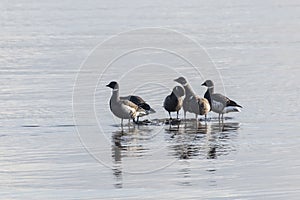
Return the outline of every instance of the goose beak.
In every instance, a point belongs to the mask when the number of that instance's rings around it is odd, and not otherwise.
[[[206,85],[205,81],[202,85],[201,83],[201,86],[206,86]]]

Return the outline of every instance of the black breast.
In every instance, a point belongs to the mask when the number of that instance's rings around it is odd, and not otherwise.
[[[204,96],[204,99],[205,97],[208,101],[210,105],[210,111],[212,108],[211,96],[208,88]]]
[[[179,102],[178,99],[174,93],[172,91],[171,95],[167,96],[165,100],[164,107],[168,112],[175,112]]]

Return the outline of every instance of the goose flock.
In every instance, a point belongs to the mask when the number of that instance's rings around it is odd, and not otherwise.
[[[184,116],[184,120],[186,120],[186,114],[187,112],[195,114],[196,122],[198,119],[198,115],[204,115],[207,120],[207,115],[211,110],[219,115],[219,120],[224,118],[224,114],[231,112],[240,112],[242,107],[234,101],[223,95],[218,93],[214,93],[214,84],[212,80],[207,80],[201,85],[207,87],[207,91],[205,92],[204,97],[202,97],[196,94],[187,80],[183,76],[173,80],[182,86],[175,86],[172,91],[172,93],[165,97],[163,105],[164,109],[169,113],[170,120],[172,120],[171,112],[177,112],[177,120],[179,119],[178,117],[180,109],[183,108]],[[131,95],[124,97],[119,97],[119,85],[116,81],[112,81],[106,86],[112,89],[112,95],[109,103],[111,112],[117,117],[121,119],[121,126],[123,126],[123,119],[128,119],[129,125],[131,118],[135,123],[139,123],[139,118],[156,112],[150,105],[139,96]]]

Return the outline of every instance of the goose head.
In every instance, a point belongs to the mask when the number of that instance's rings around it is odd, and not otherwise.
[[[185,93],[184,89],[180,86],[177,86],[173,88],[173,92],[176,96],[177,97],[181,97],[185,95]]]
[[[176,82],[184,86],[188,83],[187,82],[185,78],[184,77],[180,77],[176,79],[173,80]]]
[[[114,90],[117,89],[119,89],[119,86],[117,82],[116,81],[112,81],[107,85],[105,86],[108,87]]]
[[[214,85],[213,81],[209,80],[206,80],[202,85],[202,86],[206,86],[206,87],[210,88],[214,87]]]

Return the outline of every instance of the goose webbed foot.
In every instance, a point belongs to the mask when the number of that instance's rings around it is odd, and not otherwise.
[[[180,119],[173,119],[171,118],[165,121],[167,122],[164,124],[171,125],[179,125],[181,121]]]

